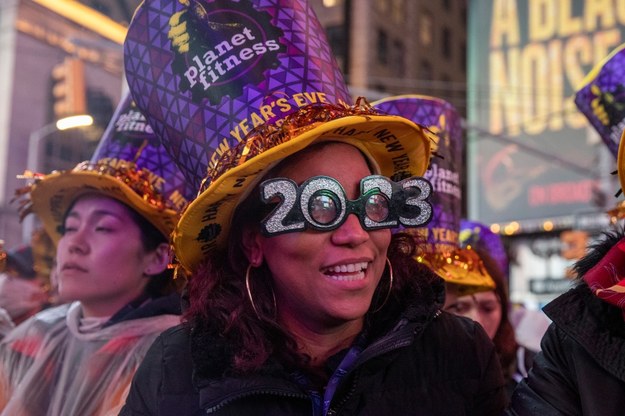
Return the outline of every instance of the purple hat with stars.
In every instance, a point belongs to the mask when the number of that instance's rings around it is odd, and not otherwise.
[[[402,117],[382,115],[361,101],[350,107],[351,98],[326,39],[324,31],[311,7],[304,0],[145,0],[135,14],[124,45],[126,74],[133,97],[190,184],[201,190],[185,212],[174,231],[174,246],[177,258],[187,271],[193,271],[204,256],[226,247],[233,212],[240,201],[268,170],[285,158],[321,140],[330,140],[349,143],[359,148],[379,174],[398,180],[423,174],[429,162],[431,140],[425,129]]]
[[[434,97],[418,95],[404,95],[385,98],[373,103],[375,108],[385,113],[402,116],[426,127],[437,136],[436,157],[432,158],[429,169],[423,176],[432,183],[433,192],[430,201],[433,208],[432,218],[426,227],[414,228],[402,230],[416,235],[426,243],[420,247],[416,260],[430,265],[446,282],[456,284],[463,295],[494,289],[494,282],[475,251],[460,247],[459,237],[462,203],[460,175],[463,170],[462,150],[464,145],[460,118],[454,107],[444,100]]]
[[[438,136],[438,142],[436,150],[437,157],[432,158],[428,171],[423,176],[432,183],[433,191],[430,201],[433,207],[433,217],[426,227],[410,229],[410,232],[417,233],[425,238],[429,246],[436,252],[453,250],[458,247],[458,235],[460,228],[462,201],[460,174],[463,170],[462,152],[463,148],[462,131],[459,115],[451,104],[439,98],[417,95],[404,95],[386,98],[373,103],[375,108],[385,113],[403,116],[418,124],[425,126]]]
[[[593,68],[583,81],[583,85],[577,92],[575,96],[575,103],[578,108],[586,117],[599,134],[601,138],[615,158],[617,158],[619,145],[625,125],[625,43],[617,48],[601,62]]]
[[[23,202],[20,211],[23,216],[34,211],[41,220],[47,233],[56,244],[61,237],[61,227],[67,211],[78,197],[85,194],[92,193],[102,194],[120,201],[136,211],[152,224],[164,235],[169,237],[182,211],[194,195],[193,188],[188,186],[184,178],[163,147],[144,117],[135,106],[128,93],[120,102],[91,160],[79,164],[72,170],[61,172],[54,172],[48,175],[35,175],[33,183],[25,189],[30,198]]]
[[[262,0],[214,0],[146,0],[136,11],[124,45],[126,74],[134,99],[181,168],[188,181],[198,190],[208,168],[227,149],[242,141],[253,128],[265,123],[273,124],[307,104],[351,102],[351,98],[325,37],[325,33],[313,11],[305,1]]]
[[[196,189],[189,185],[184,177],[163,146],[144,116],[139,110],[129,94],[126,94],[122,99],[111,121],[91,159],[91,163],[100,163],[117,164],[127,162],[133,162],[139,168],[150,172],[157,180],[160,193],[168,200],[168,204],[177,211],[182,212],[195,195]]]

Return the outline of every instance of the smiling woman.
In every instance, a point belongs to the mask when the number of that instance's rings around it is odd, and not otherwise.
[[[175,255],[188,279],[188,305],[181,324],[159,335],[135,375],[122,415],[210,414],[215,415],[360,415],[365,414],[498,415],[506,402],[501,374],[494,347],[478,324],[441,311],[444,287],[441,278],[413,258],[417,242],[405,232],[392,235],[391,228],[423,226],[431,218],[430,185],[424,178],[435,138],[429,130],[405,118],[381,113],[359,97],[353,105],[318,21],[306,1],[201,2],[207,13],[198,14],[200,2],[145,0],[134,15],[125,44],[126,69],[133,96],[171,154],[175,154],[188,182],[197,184],[200,192],[182,215],[172,235]],[[281,47],[272,59],[254,61],[250,68],[201,93],[186,87],[184,76],[195,54],[229,38],[228,30],[212,31],[211,22],[230,13],[238,17],[232,21],[262,20],[267,39],[275,38]],[[268,114],[275,115],[243,134],[253,114]],[[189,53],[180,52],[171,31],[188,36]],[[177,16],[185,15],[186,28],[179,31]]]
[[[391,235],[392,219],[431,216],[416,177],[402,182],[404,193],[389,184],[394,169],[384,147],[366,147],[379,138],[363,135],[360,140],[325,132],[324,122],[311,121],[313,139],[300,150],[298,133],[289,136],[291,118],[278,131],[265,137],[269,147],[259,155],[241,161],[238,154],[224,156],[217,165],[211,185],[186,209],[174,233],[175,252],[190,275],[187,323],[165,332],[154,344],[136,375],[123,415],[187,413],[245,414],[415,414],[468,414],[493,415],[502,410],[505,401],[502,378],[494,349],[477,323],[442,313],[443,283],[430,269],[414,260],[415,241],[405,233]],[[421,142],[429,154],[428,139],[419,127],[400,117],[380,116],[363,107],[368,116],[344,115],[337,105],[331,123],[358,124],[366,132],[368,123],[385,123],[389,130],[412,129],[411,134],[404,134],[401,145],[409,148]],[[216,207],[219,225],[232,224],[221,244],[214,245],[203,256],[189,257],[186,246],[201,244],[197,237],[206,206]],[[424,173],[421,154],[408,151],[413,156],[407,170],[416,175]],[[230,189],[221,189],[234,174],[240,176],[246,170],[258,178],[234,183]],[[277,183],[282,191],[267,198],[261,190]],[[369,189],[372,173],[387,178]],[[219,203],[219,198],[234,198],[238,199],[235,207]],[[308,117],[311,109],[306,107],[291,117]],[[278,225],[267,226],[267,218],[281,217]],[[308,195],[305,184],[316,183]],[[458,387],[449,388],[448,380],[455,380]],[[262,162],[262,156],[273,158],[273,163]]]

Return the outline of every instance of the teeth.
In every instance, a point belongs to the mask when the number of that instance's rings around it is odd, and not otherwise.
[[[355,263],[338,265],[330,267],[324,270],[325,273],[353,273],[357,272],[359,275],[368,267],[368,262],[358,262],[360,263]],[[349,279],[337,279],[340,280],[352,280],[354,279]],[[364,273],[363,274],[364,277]]]
[[[344,275],[328,275],[329,278],[336,281],[353,281],[360,280],[364,279],[365,275],[366,274],[362,271],[361,271],[356,274]]]

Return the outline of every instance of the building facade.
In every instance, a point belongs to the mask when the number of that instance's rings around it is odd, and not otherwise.
[[[422,0],[312,0],[311,3],[326,30],[329,41],[342,68],[353,96],[363,95],[372,100],[391,95],[416,94],[435,96],[452,103],[460,114],[466,114],[466,98],[467,2],[462,0],[427,1]]]
[[[0,4],[0,125],[0,237],[8,249],[29,240],[31,227],[23,227],[19,220],[17,204],[11,202],[16,190],[27,183],[17,177],[26,170],[46,172],[71,168],[78,162],[90,158],[122,92],[122,44],[125,31],[124,26],[102,14],[75,1],[59,0],[3,0]],[[90,113],[96,121],[91,127],[61,131],[54,125],[58,119],[79,113]]]

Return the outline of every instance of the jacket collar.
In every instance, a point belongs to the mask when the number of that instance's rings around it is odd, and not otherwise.
[[[622,310],[594,296],[583,280],[583,275],[595,265],[623,236],[622,232],[606,233],[604,239],[591,247],[587,255],[575,264],[574,268],[578,274],[576,287],[570,290],[545,306],[544,311],[551,320],[563,331],[583,347],[604,369],[625,382],[625,323],[622,316]]]

